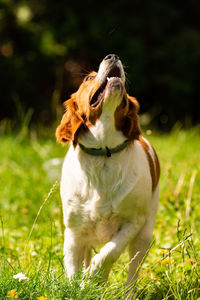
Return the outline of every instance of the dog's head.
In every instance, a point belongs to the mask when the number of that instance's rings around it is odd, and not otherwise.
[[[87,76],[84,79],[77,92],[72,94],[71,98],[63,103],[66,109],[60,124],[56,131],[57,140],[63,144],[70,141],[76,144],[78,136],[82,132],[89,129],[91,126],[95,126],[97,119],[106,111],[114,115],[115,125],[116,129],[123,132],[124,136],[131,140],[139,138],[140,132],[138,113],[139,105],[136,99],[128,95],[125,88],[125,76],[122,64],[119,58],[114,53],[106,56],[100,65],[98,72],[92,72]]]

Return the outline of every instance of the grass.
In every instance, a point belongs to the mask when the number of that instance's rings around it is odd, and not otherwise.
[[[63,241],[59,198],[59,182],[62,160],[67,150],[55,142],[53,131],[51,138],[39,137],[34,130],[28,135],[25,129],[16,134],[8,133],[0,136],[0,295],[0,299],[37,299],[42,296],[48,299],[126,299],[126,292],[124,288],[128,267],[128,257],[125,252],[113,267],[109,278],[109,282],[104,285],[98,284],[98,276],[86,279],[80,270],[73,282],[69,282],[64,276],[62,251]],[[200,272],[199,256],[200,242],[199,238],[200,218],[200,135],[199,128],[194,128],[186,131],[175,127],[170,134],[165,134],[153,132],[148,138],[157,150],[161,162],[160,203],[154,233],[152,247],[140,273],[137,283],[137,299],[200,299],[200,284],[199,280]],[[20,281],[12,277],[21,272],[26,275],[27,279]]]

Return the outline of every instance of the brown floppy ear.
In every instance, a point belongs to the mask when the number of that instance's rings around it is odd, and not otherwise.
[[[76,110],[77,104],[75,103],[73,98],[70,99],[64,102],[64,105],[66,109],[66,111],[63,116],[60,124],[57,128],[56,131],[56,135],[57,141],[63,144],[65,144],[70,141],[73,141],[75,144],[75,140],[76,134],[78,130],[83,123],[83,120],[79,114]]]
[[[122,131],[125,136],[130,139],[138,139],[141,134],[141,130],[140,128],[138,112],[139,108],[139,104],[137,100],[134,97],[127,95],[128,101],[128,111],[125,117],[124,123],[123,126]]]

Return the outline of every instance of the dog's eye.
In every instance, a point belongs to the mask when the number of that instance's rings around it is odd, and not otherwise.
[[[95,76],[88,76],[85,80],[85,81],[92,80],[93,80]]]

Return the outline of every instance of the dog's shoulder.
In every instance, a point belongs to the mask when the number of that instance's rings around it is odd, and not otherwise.
[[[154,191],[158,184],[160,176],[160,165],[158,157],[156,152],[154,148],[147,139],[142,136],[140,136],[138,141],[141,146],[143,149],[146,155],[146,157],[148,161],[150,171],[152,180],[152,190]]]

